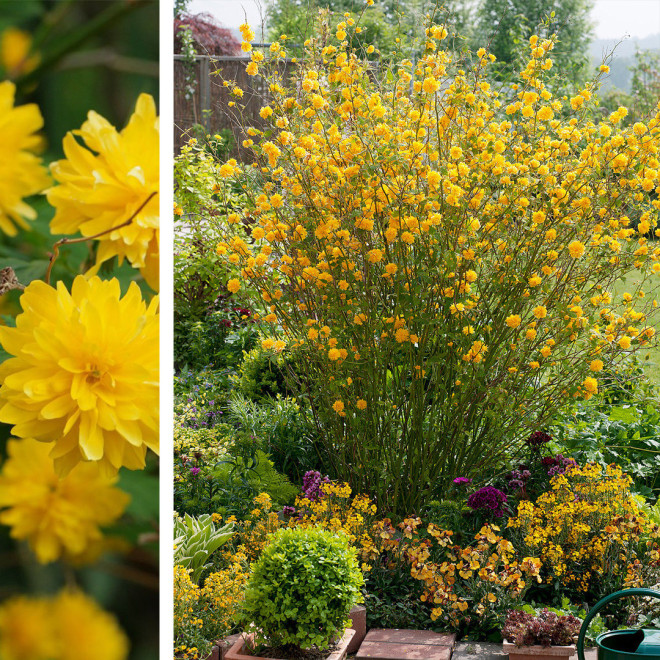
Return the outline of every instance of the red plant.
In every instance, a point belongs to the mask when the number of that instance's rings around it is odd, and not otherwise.
[[[174,19],[174,53],[182,53],[182,46],[180,33],[183,28],[189,28],[197,48],[200,54],[222,56],[236,56],[241,54],[240,43],[230,30],[220,25],[213,16],[207,13],[181,14]]]

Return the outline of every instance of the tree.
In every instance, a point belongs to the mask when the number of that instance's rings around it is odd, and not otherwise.
[[[498,77],[503,80],[509,79],[516,68],[517,61],[522,55],[530,37],[541,30],[544,36],[557,33],[559,41],[553,52],[554,66],[561,74],[562,80],[578,84],[585,79],[589,60],[588,47],[593,35],[593,25],[589,17],[594,0],[482,0],[477,12],[477,40],[479,45],[489,42],[489,51],[495,55],[498,61],[496,69]]]

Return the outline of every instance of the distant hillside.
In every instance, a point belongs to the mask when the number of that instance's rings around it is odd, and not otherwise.
[[[660,50],[660,32],[643,38],[629,37],[621,40],[611,39],[597,39],[590,43],[589,52],[594,65],[598,65],[605,57],[614,51],[614,54],[610,62],[610,72],[603,82],[603,92],[614,86],[629,93],[632,76],[630,70],[634,63],[636,50]]]

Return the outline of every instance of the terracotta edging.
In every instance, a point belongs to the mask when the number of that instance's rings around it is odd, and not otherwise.
[[[224,660],[254,660],[260,656],[242,654],[246,641],[252,640],[253,634],[243,634],[239,640],[225,653]],[[355,633],[354,629],[347,629],[338,644],[338,648],[328,656],[326,660],[343,660],[346,658],[348,647]],[[270,658],[269,660],[279,660]]]
[[[572,656],[576,653],[576,649],[575,645],[545,647],[540,645],[526,646],[519,647],[514,644],[505,641],[503,644],[503,652],[509,655],[510,660],[540,660],[543,658],[567,658]]]

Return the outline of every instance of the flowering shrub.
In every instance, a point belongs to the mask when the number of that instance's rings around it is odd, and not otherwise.
[[[235,630],[248,576],[246,556],[240,553],[234,554],[226,568],[210,573],[201,587],[191,581],[189,571],[179,565],[174,565],[174,653],[179,657],[191,659],[205,657],[210,651],[213,642],[218,639],[222,639]]]
[[[268,351],[291,351],[299,365],[296,388],[307,398],[325,438],[338,474],[359,491],[372,493],[381,505],[400,514],[419,509],[421,502],[442,492],[456,476],[475,476],[498,464],[512,445],[543,424],[569,398],[589,398],[598,392],[598,371],[654,339],[654,329],[646,324],[644,282],[660,272],[659,251],[645,235],[656,226],[660,116],[622,128],[623,107],[596,125],[588,117],[598,82],[592,82],[570,99],[554,98],[544,81],[552,64],[553,39],[530,38],[528,61],[515,86],[498,91],[487,82],[492,59],[482,47],[472,62],[458,61],[441,46],[448,31],[441,25],[428,25],[424,55],[415,63],[404,60],[377,74],[350,49],[360,26],[349,18],[330,29],[327,42],[310,38],[291,85],[284,80],[277,65],[286,54],[285,41],[265,53],[253,49],[247,75],[262,77],[272,100],[260,110],[266,129],[248,128],[244,146],[252,149],[265,183],[260,189],[251,184],[250,168],[229,160],[218,171],[226,189],[240,182],[249,202],[227,216],[226,236],[217,246],[218,255],[241,272],[226,281],[229,292],[259,291],[260,318],[271,334],[262,344]],[[614,298],[610,283],[637,266],[643,279],[619,300]],[[630,208],[642,210],[637,231],[626,214]],[[242,90],[226,83],[240,112]]]
[[[629,586],[640,586],[659,573],[660,529],[650,521],[630,494],[631,479],[615,466],[601,467],[595,464],[589,464],[583,467],[572,466],[551,479],[551,490],[543,494],[534,501],[520,501],[516,515],[508,521],[509,535],[521,552],[528,552],[542,561],[542,579],[556,590],[583,599],[587,596],[595,600],[608,593]]]
[[[414,546],[409,550],[412,576],[423,582],[425,589],[422,599],[431,605],[431,617],[460,631],[468,628],[486,631],[502,625],[505,610],[521,600],[534,579],[539,579],[540,561],[532,557],[518,558],[518,552],[511,543],[498,534],[499,527],[487,524],[475,535],[474,542],[464,547],[452,544],[452,531],[439,529],[431,523],[426,530],[433,541]]]

